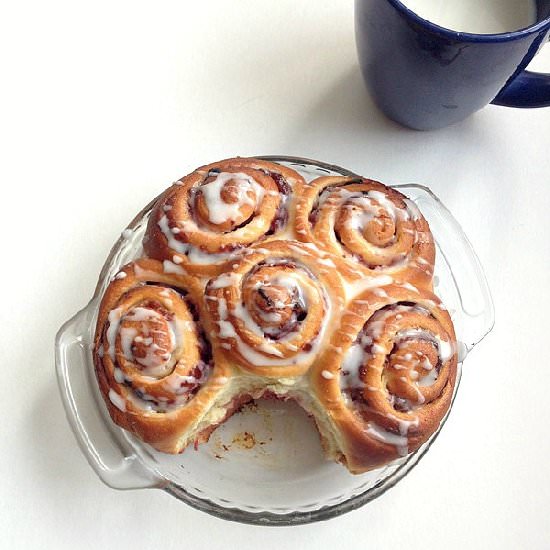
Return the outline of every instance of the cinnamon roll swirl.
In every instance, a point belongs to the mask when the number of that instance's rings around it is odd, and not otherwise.
[[[234,266],[230,273],[225,273],[209,281],[205,294],[208,309],[216,324],[216,332],[221,344],[241,367],[262,376],[277,377],[296,376],[305,372],[317,356],[333,323],[338,319],[343,305],[344,295],[338,274],[327,267],[335,264],[314,248],[297,242],[272,241],[266,244],[251,247],[248,254]]]
[[[427,288],[431,288],[435,255],[435,247],[428,224],[416,206],[399,192],[375,181],[362,178],[340,177],[321,177],[308,184],[304,184],[299,190],[296,223],[298,238],[306,242],[313,242],[319,247],[352,264],[355,272],[354,278],[385,275]]]
[[[437,297],[428,291],[412,290],[409,285],[392,284],[385,287],[365,292],[349,304],[343,317],[341,327],[334,333],[331,344],[317,363],[313,376],[314,386],[323,403],[337,437],[342,460],[352,472],[359,473],[382,465],[416,450],[436,431],[450,406],[457,374],[457,360],[456,339],[450,317]]]
[[[196,427],[207,413],[215,397],[222,391],[229,372],[223,362],[213,363],[210,345],[205,335],[209,323],[202,312],[201,290],[197,281],[185,275],[166,273],[162,265],[154,260],[142,259],[124,267],[115,277],[106,292],[100,307],[94,343],[94,361],[99,387],[112,417],[117,424],[134,433],[158,449],[167,452],[179,452],[188,442],[184,437],[190,427]]]
[[[293,220],[289,220],[289,200],[292,189],[304,180],[295,171],[269,162],[236,158],[205,166],[178,181],[167,190],[152,212],[143,247],[148,256],[185,266],[187,273],[203,276],[217,275],[246,247],[269,237],[276,237]]]

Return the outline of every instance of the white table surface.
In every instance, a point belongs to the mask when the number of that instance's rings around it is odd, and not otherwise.
[[[341,548],[549,548],[550,457],[548,376],[550,249],[550,109],[517,110],[491,106],[455,127],[428,133],[409,131],[387,120],[373,107],[359,76],[354,46],[352,2],[317,0],[166,2],[77,1],[12,2],[0,20],[1,75],[0,94],[1,185],[2,303],[0,310],[2,351],[0,548],[197,548],[220,549]],[[430,186],[454,212],[477,250],[493,292],[497,322],[493,333],[469,355],[455,409],[436,443],[412,473],[382,497],[359,510],[325,523],[291,528],[262,528],[229,523],[196,511],[158,490],[119,492],[102,485],[81,454],[64,416],[54,376],[53,339],[59,325],[87,302],[110,246],[133,215],[170,182],[201,164],[237,154],[289,154],[331,161],[390,184],[414,181]],[[535,65],[550,72],[550,46],[545,47]]]

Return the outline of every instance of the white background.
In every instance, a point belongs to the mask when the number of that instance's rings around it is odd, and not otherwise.
[[[354,43],[352,2],[319,0],[164,2],[81,1],[12,2],[0,19],[0,86],[2,301],[0,309],[2,388],[0,434],[0,548],[191,548],[195,549],[368,548],[549,548],[550,542],[549,332],[548,327],[550,268],[550,110],[516,110],[490,106],[461,124],[439,131],[419,134],[390,122],[373,107],[358,73]],[[497,321],[494,331],[468,358],[455,409],[435,445],[410,475],[382,497],[359,510],[325,523],[291,528],[262,528],[232,524],[195,511],[159,490],[118,492],[103,486],[81,455],[64,416],[54,377],[53,340],[58,326],[86,303],[111,244],[138,210],[172,181],[200,164],[234,155],[287,154],[328,160],[389,184],[417,182],[430,186],[454,212],[479,253],[495,298]],[[547,44],[535,65],[550,72],[550,48]]]

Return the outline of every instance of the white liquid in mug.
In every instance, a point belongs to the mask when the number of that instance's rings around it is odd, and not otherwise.
[[[483,34],[503,33],[521,29],[531,25],[536,21],[536,0],[400,0],[403,4],[424,19],[443,27],[456,31]]]

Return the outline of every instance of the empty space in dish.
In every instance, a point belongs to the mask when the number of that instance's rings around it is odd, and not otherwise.
[[[212,434],[209,442],[196,449],[188,448],[180,455],[169,455],[158,452],[112,423],[100,396],[95,381],[91,351],[98,303],[109,282],[124,264],[142,255],[141,244],[152,202],[132,222],[115,245],[102,271],[95,296],[87,307],[61,329],[57,341],[57,364],[60,386],[68,416],[81,448],[100,477],[110,486],[120,488],[162,486],[179,498],[196,507],[227,518],[256,523],[298,523],[320,519],[351,509],[375,497],[402,477],[417,461],[433,440],[436,434],[416,452],[379,469],[360,475],[351,475],[343,466],[325,460],[314,423],[296,403],[273,400],[260,400],[245,406]],[[459,343],[460,360],[493,326],[493,311],[490,295],[479,263],[460,227],[449,212],[429,190],[421,186],[410,184],[396,187],[416,203],[430,224],[437,247],[435,274],[435,290],[451,314]],[[325,175],[355,175],[350,172],[327,164],[285,157],[262,157],[294,168],[308,180]]]

